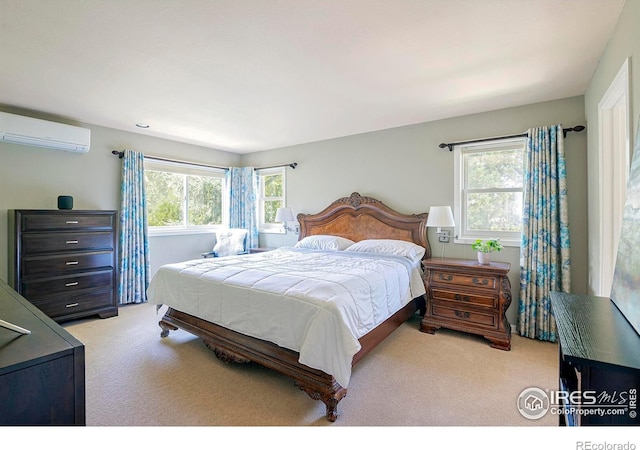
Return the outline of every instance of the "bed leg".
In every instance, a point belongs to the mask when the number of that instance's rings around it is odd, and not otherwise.
[[[310,386],[306,386],[296,381],[295,385],[308,394],[313,399],[322,401],[326,406],[326,417],[328,421],[335,422],[338,415],[337,410],[337,406],[340,401],[346,394],[347,390],[341,387],[335,392],[320,392],[316,389]]]
[[[160,326],[162,330],[160,335],[162,339],[163,338],[167,337],[169,335],[170,331],[174,331],[178,329],[177,327],[169,324],[168,323],[161,320],[159,323],[159,327]]]
[[[334,399],[330,399],[327,401],[325,401],[326,407],[326,416],[327,420],[331,422],[335,422],[337,418],[337,408],[338,400]]]

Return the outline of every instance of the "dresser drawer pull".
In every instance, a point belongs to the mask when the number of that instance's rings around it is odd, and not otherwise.
[[[66,308],[70,308],[75,307],[79,305],[80,304],[76,302],[76,303],[69,304],[65,305]]]
[[[65,263],[67,265],[77,265],[80,263],[77,261],[70,261]]]
[[[68,240],[67,239],[66,244],[78,244],[78,240]]]
[[[464,296],[459,294],[455,294],[455,300],[460,301],[464,301],[469,302],[470,300],[469,296]]]
[[[451,281],[453,280],[453,276],[452,275],[448,275],[438,274],[438,276],[439,280],[446,281]]]
[[[470,317],[470,313],[468,312],[463,312],[456,310],[455,311],[455,315],[460,318],[467,319]]]
[[[80,283],[76,281],[77,282],[73,282],[67,283],[64,285],[67,287],[76,286]]]
[[[65,224],[77,224],[80,222],[76,220],[69,220],[65,222],[67,223]]]
[[[477,278],[473,278],[473,283],[477,285],[481,285],[486,286],[489,284],[489,280],[487,279],[483,279],[481,280]]]

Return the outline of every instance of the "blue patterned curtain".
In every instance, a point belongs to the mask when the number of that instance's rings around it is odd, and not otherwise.
[[[258,246],[258,230],[256,210],[256,201],[257,183],[255,170],[251,167],[231,167],[227,172],[230,200],[229,207],[230,221],[229,226],[232,228],[243,228],[248,230],[247,243],[248,248],[253,248]]]
[[[149,264],[148,229],[144,181],[144,155],[139,152],[125,150],[122,168],[120,226],[120,274],[118,295],[120,304],[141,303],[146,301],[146,293],[149,283]]]
[[[550,303],[550,291],[570,292],[570,245],[568,219],[566,169],[563,128],[559,125],[551,127],[529,129],[525,161],[523,219],[523,227],[520,260],[520,287],[518,323],[521,336],[556,342],[556,327]]]

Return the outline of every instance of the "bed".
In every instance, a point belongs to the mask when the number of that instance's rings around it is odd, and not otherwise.
[[[167,337],[172,330],[181,329],[200,337],[219,359],[228,363],[258,363],[292,378],[295,384],[313,399],[322,401],[326,406],[326,419],[336,421],[338,403],[346,395],[352,367],[417,311],[424,315],[425,303],[420,261],[431,256],[426,230],[427,213],[405,214],[395,211],[378,200],[355,193],[339,199],[317,214],[299,214],[300,233],[297,245],[261,253],[188,261],[162,266],[153,277],[147,292],[150,303],[168,307],[159,323],[162,337]],[[377,253],[384,246],[384,256]]]

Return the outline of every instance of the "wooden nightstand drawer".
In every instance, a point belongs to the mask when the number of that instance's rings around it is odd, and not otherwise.
[[[440,304],[432,303],[431,306],[431,313],[436,318],[440,317],[441,318],[457,320],[489,327],[494,328],[496,325],[496,319],[495,314],[489,313],[482,313],[474,311],[470,311],[448,307]]]
[[[442,300],[452,302],[458,302],[461,304],[472,305],[485,308],[495,309],[498,305],[498,297],[493,297],[477,295],[461,292],[454,292],[433,288],[431,292],[434,300]]]
[[[437,271],[433,271],[431,277],[431,282],[435,284],[448,284],[460,286],[468,286],[476,288],[492,289],[496,289],[498,285],[498,277],[479,275],[469,275],[456,273]]]

